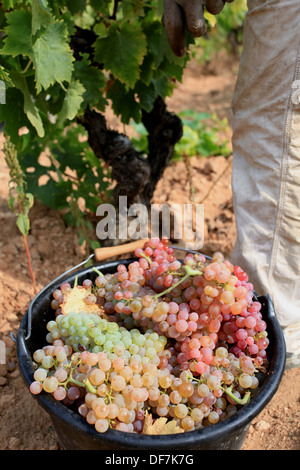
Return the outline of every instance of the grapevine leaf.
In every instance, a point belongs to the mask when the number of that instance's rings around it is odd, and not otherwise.
[[[84,311],[88,313],[96,313],[96,314],[101,312],[101,307],[95,304],[93,305],[88,305],[84,302],[86,297],[91,291],[91,289],[83,289],[79,287],[74,287],[71,291],[64,296],[64,301],[61,305],[62,313],[66,315],[71,312],[75,312],[78,313]]]
[[[58,125],[62,124],[66,119],[72,120],[77,114],[80,108],[81,103],[84,101],[83,96],[85,89],[79,80],[73,80],[70,84],[67,90],[66,94],[61,111],[58,115]]]
[[[18,4],[21,3],[21,0],[3,0],[2,2],[2,6],[4,10],[9,10],[13,8]]]
[[[152,22],[146,23],[144,27],[144,31],[147,39],[149,50],[153,52],[156,58],[156,68],[160,67],[165,58],[166,59],[182,67],[185,65],[186,58],[182,57],[178,57],[173,53],[168,40],[166,30],[162,27],[161,22],[157,20]]]
[[[51,13],[48,8],[46,0],[32,0],[31,6],[32,12],[32,35],[35,35],[38,30],[43,27],[47,27],[48,25],[49,24],[54,22],[54,18],[52,17]]]
[[[66,5],[67,7],[73,15],[80,12],[83,12],[86,6],[86,0],[66,0]]]
[[[28,118],[31,123],[36,130],[39,137],[44,137],[45,133],[43,123],[38,110],[33,101],[29,91],[25,77],[21,77],[20,75],[15,74],[12,75],[14,82],[15,86],[23,93],[24,99],[24,111]]]
[[[31,12],[21,9],[10,12],[6,15],[7,19],[7,26],[5,29],[7,36],[5,40],[5,44],[1,51],[1,55],[11,55],[14,57],[20,55],[26,55],[32,58],[33,56],[31,29],[32,17]]]
[[[108,31],[108,37],[98,38],[95,43],[95,59],[104,64],[107,70],[110,70],[112,74],[122,82],[131,88],[133,88],[140,75],[140,66],[147,51],[147,45],[146,38],[140,26],[134,25],[129,23],[123,22],[119,27],[116,23],[112,23]]]
[[[102,91],[105,87],[106,83],[105,77],[102,71],[90,65],[90,61],[87,54],[82,55],[82,60],[75,62],[74,67],[74,78],[79,80],[85,88],[85,91],[83,95],[85,105],[96,106],[98,110],[104,110],[105,106],[105,101],[102,95],[101,89]]]
[[[94,8],[96,12],[100,12],[105,16],[107,16],[109,13],[110,2],[106,0],[90,0],[89,2],[92,8]]]
[[[133,90],[127,90],[123,84],[116,79],[111,85],[107,93],[107,98],[112,100],[112,107],[116,115],[121,117],[121,123],[128,124],[131,118],[137,123],[141,121],[141,112],[139,103],[136,102]]]
[[[135,91],[138,95],[141,108],[148,112],[150,112],[153,108],[154,103],[157,96],[154,86],[152,83],[148,86],[143,83],[140,81],[136,83],[135,90]]]
[[[28,216],[24,214],[20,214],[17,216],[17,220],[16,223],[21,233],[25,236],[27,236],[30,228],[30,224]]]
[[[129,18],[135,16],[141,17],[145,16],[144,5],[144,0],[133,0],[135,1],[127,2],[122,2],[122,9],[123,15],[125,18]]]
[[[153,80],[154,86],[156,91],[158,95],[164,98],[167,96],[171,96],[172,94],[173,89],[175,85],[169,80],[167,76],[163,76],[157,80]]]
[[[145,23],[144,26],[143,30],[146,36],[149,50],[153,53],[155,57],[158,53],[160,45],[162,31],[162,27],[161,23],[157,20],[150,23]]]
[[[166,58],[162,63],[160,68],[162,69],[164,73],[170,77],[174,78],[180,82],[182,81],[182,79],[184,68],[180,65],[173,62],[169,62]]]
[[[155,55],[150,51],[144,58],[143,62],[141,67],[140,80],[148,86],[151,82],[153,74],[153,72],[155,69]]]
[[[77,26],[83,29],[91,29],[95,23],[95,15],[93,9],[90,5],[87,5],[85,9],[81,14],[77,16],[76,21],[76,26]]]
[[[186,57],[179,57],[174,54],[170,46],[165,28],[161,28],[161,33],[159,37],[158,47],[157,50],[156,65],[158,68],[165,58],[166,58],[170,61],[183,67],[187,59]]]
[[[21,141],[18,133],[20,128],[24,126],[31,128],[31,124],[28,119],[24,111],[24,97],[21,91],[15,88],[8,88],[6,91],[6,105],[0,105],[0,122],[4,121],[4,130],[5,134],[10,136],[11,141],[19,148]]]
[[[47,89],[56,82],[70,82],[71,80],[73,68],[73,57],[68,43],[67,42],[67,28],[63,22],[57,22],[53,24],[49,24],[40,37],[36,41],[33,46],[33,51],[34,55],[33,59],[36,71],[36,85],[38,94],[43,89],[41,88]]]
[[[38,200],[42,202],[42,204],[46,205],[56,210],[56,205],[52,194],[56,194],[57,190],[57,182],[52,179],[49,179],[46,184],[38,186],[36,181],[34,178],[32,181],[32,189],[30,185],[29,186],[30,180],[28,179],[27,178],[28,186],[30,189],[35,195]]]
[[[153,421],[151,415],[148,415],[145,420],[144,423],[143,434],[157,435],[172,434],[183,433],[184,431],[183,429],[178,426],[176,420],[172,420],[168,422],[167,423],[167,418],[161,417]]]
[[[8,10],[14,7],[14,0],[3,0],[2,5],[5,10]]]
[[[100,22],[102,23],[97,23],[94,28],[94,32],[97,34],[98,38],[100,38],[107,37],[108,31],[107,26],[103,23],[105,22]]]
[[[157,12],[159,16],[162,16],[163,15],[164,7],[164,0],[157,0]]]
[[[85,153],[84,155],[84,159],[88,162],[91,167],[97,168],[101,168],[101,164],[99,159],[95,156],[94,152],[89,148],[88,148]]]

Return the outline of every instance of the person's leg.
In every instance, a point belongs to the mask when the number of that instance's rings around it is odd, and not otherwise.
[[[259,294],[270,293],[276,313],[286,338],[287,352],[294,353],[294,361],[300,360],[300,103],[297,99],[297,87],[300,94],[300,0],[248,0],[248,11],[246,15],[244,29],[244,43],[239,72],[232,104],[233,130],[233,165],[232,180],[233,198],[237,229],[237,239],[231,262],[239,265],[248,273],[250,280]]]

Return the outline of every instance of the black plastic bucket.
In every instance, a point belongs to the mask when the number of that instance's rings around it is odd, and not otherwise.
[[[221,422],[198,430],[172,435],[142,435],[110,429],[105,433],[100,434],[79,415],[61,403],[55,400],[51,395],[44,392],[34,396],[40,406],[49,414],[61,445],[65,450],[146,450],[150,451],[173,450],[239,450],[242,446],[252,420],[260,413],[276,393],[284,371],[286,351],[284,337],[276,316],[269,295],[256,297],[262,305],[263,317],[267,324],[268,337],[270,342],[267,352],[270,359],[270,365],[268,373],[255,397],[235,414]],[[62,278],[58,278],[46,286],[35,298],[22,320],[17,337],[17,351],[20,369],[28,389],[33,379],[34,370],[32,360],[32,355],[35,350],[44,346],[47,332],[46,325],[49,320],[53,318],[53,311],[50,306],[53,291],[60,286],[63,281],[69,281],[72,285],[77,275],[79,284],[85,279],[94,280],[97,275],[90,266]],[[104,274],[115,272],[118,262],[114,261],[95,266]],[[122,264],[128,265],[134,259],[122,260]]]

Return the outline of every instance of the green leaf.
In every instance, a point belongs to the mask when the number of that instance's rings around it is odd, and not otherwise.
[[[25,236],[27,236],[29,232],[30,226],[30,224],[28,216],[24,214],[19,214],[17,217],[17,219],[16,223],[21,233]]]
[[[110,1],[106,0],[90,0],[89,2],[92,7],[93,8],[94,8],[97,13],[101,12],[104,15],[108,15],[109,13]]]
[[[21,0],[3,0],[2,2],[2,6],[4,10],[9,10],[13,8],[18,4],[21,3]]]
[[[0,122],[4,121],[4,131],[6,135],[10,136],[11,141],[15,144],[18,149],[21,143],[21,140],[19,136],[19,129],[24,126],[31,128],[30,122],[24,112],[24,97],[21,91],[17,89],[13,88],[8,88],[6,91],[6,104],[0,105]]]
[[[38,109],[35,105],[29,92],[27,84],[25,77],[23,77],[14,73],[12,76],[15,86],[23,93],[24,99],[24,110],[29,120],[33,126],[36,130],[39,137],[44,137],[45,133],[43,123],[39,113]]]
[[[112,100],[112,107],[116,115],[121,117],[121,123],[128,124],[131,118],[138,123],[141,121],[141,112],[139,103],[136,102],[133,90],[126,90],[126,87],[120,82],[117,79],[110,87],[107,93],[107,98]]]
[[[157,11],[159,16],[162,16],[163,15],[164,7],[164,0],[157,0]]]
[[[161,22],[157,20],[157,21],[148,22],[144,24],[143,30],[146,36],[149,50],[156,56],[158,54],[160,46],[162,30],[162,26]]]
[[[84,11],[84,10],[86,6],[86,0],[66,0],[66,5],[69,10],[70,10],[71,14],[75,14]]]
[[[160,66],[160,67],[163,71],[168,77],[173,78],[181,82],[182,80],[183,73],[184,69],[180,64],[177,64],[166,59],[165,59]]]
[[[152,79],[153,73],[155,70],[155,55],[151,52],[149,52],[144,58],[143,62],[141,66],[140,80],[147,85],[149,85],[150,84]]]
[[[7,19],[7,25],[5,29],[7,36],[5,40],[5,44],[1,51],[1,54],[6,55],[11,55],[14,57],[20,55],[26,55],[32,58],[33,56],[31,29],[32,17],[31,12],[22,9],[20,10],[16,10],[11,12],[6,15]]]
[[[34,201],[34,196],[30,193],[26,193],[26,197],[27,201],[26,206],[28,210],[28,211],[33,207]]]
[[[84,158],[92,168],[101,168],[101,164],[99,159],[96,156],[93,151],[89,148],[85,151]]]
[[[138,123],[132,122],[131,124],[133,128],[138,135],[137,137],[133,136],[132,138],[131,136],[131,141],[135,149],[139,152],[143,154],[148,155],[149,151],[148,132],[143,123]]]
[[[96,240],[92,240],[90,243],[90,245],[92,250],[96,250],[96,249],[101,247],[101,246],[100,242]]]
[[[144,10],[145,6],[144,4],[144,0],[131,0],[131,2],[126,1],[122,2],[122,7],[123,17],[126,18],[137,17],[141,17],[145,16],[145,12]]]
[[[148,86],[143,83],[140,80],[136,85],[134,89],[134,90],[138,95],[141,108],[148,112],[150,112],[153,108],[154,103],[157,96],[157,94],[155,88],[153,84],[151,84]]]
[[[89,5],[87,5],[85,9],[80,15],[76,15],[76,18],[74,24],[79,27],[83,29],[88,29],[88,30],[92,29],[92,28],[95,23],[95,14],[93,8]]]
[[[95,33],[96,33],[99,38],[107,37],[108,32],[108,28],[107,27],[104,23],[105,22],[100,22],[102,23],[97,23],[93,29]]]
[[[157,50],[156,65],[158,68],[166,57],[169,61],[179,65],[183,68],[188,57],[179,57],[174,54],[170,46],[165,28],[161,28],[161,33],[159,39],[158,47]]]
[[[67,90],[66,94],[61,111],[58,115],[58,125],[60,125],[67,119],[71,120],[75,118],[80,108],[82,102],[84,101],[83,96],[85,89],[83,85],[77,80],[71,82]]]
[[[104,110],[106,102],[103,96],[102,90],[106,87],[106,81],[104,73],[100,70],[90,65],[90,61],[87,54],[82,55],[82,60],[76,61],[74,65],[74,78],[81,82],[85,89],[83,96],[85,105],[96,106],[99,111]]]
[[[8,200],[8,205],[11,211],[14,211],[15,197],[11,196],[10,196]]]
[[[43,27],[47,27],[49,24],[54,22],[54,19],[49,9],[48,10],[47,1],[45,0],[32,0],[31,4],[32,14],[32,35],[35,35],[38,30]]]
[[[36,80],[37,94],[43,89],[47,89],[56,82],[60,82],[61,83],[65,81],[69,83],[71,80],[73,68],[73,63],[74,59],[67,41],[68,34],[66,26],[63,22],[56,22],[56,23],[48,25],[41,36],[36,41],[33,46],[33,51],[34,55],[33,59],[36,71]]]
[[[35,195],[37,199],[41,201],[41,203],[50,207],[55,210],[57,209],[55,201],[53,195],[57,193],[57,182],[52,179],[49,179],[47,183],[43,185],[39,186],[35,190]]]
[[[153,81],[154,86],[157,94],[163,98],[167,96],[171,96],[175,85],[169,80],[167,76],[162,76],[161,78],[154,80]]]
[[[140,75],[140,66],[147,51],[147,44],[145,35],[140,26],[125,22],[120,23],[122,24],[112,23],[108,31],[108,36],[103,38],[98,38],[95,43],[95,59],[104,64],[106,69],[110,71],[121,82],[131,88],[133,88]]]

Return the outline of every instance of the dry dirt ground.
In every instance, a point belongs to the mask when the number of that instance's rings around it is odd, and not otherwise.
[[[16,346],[10,335],[11,331],[16,335],[20,322],[34,294],[27,268],[26,258],[23,244],[15,224],[15,217],[7,207],[8,189],[8,173],[2,154],[0,160],[0,338],[6,344],[6,364],[0,365],[0,450],[60,450],[60,445],[50,419],[46,412],[38,406],[24,384],[17,365]],[[234,246],[235,234],[235,225],[230,182],[231,174],[231,156],[227,159],[221,156],[205,159],[191,158],[191,175],[195,190],[193,202],[204,203],[205,221],[205,243],[202,251],[207,254],[220,249],[228,258]],[[300,367],[285,372],[277,392],[268,405],[252,422],[242,450],[300,450]],[[66,226],[59,214],[37,203],[30,212],[31,224],[31,232],[29,238],[33,267],[40,289],[53,279],[82,260],[82,253],[78,247],[76,231],[72,228]],[[220,118],[228,117],[230,124],[230,103],[235,83],[238,65],[235,61],[228,64],[220,62],[215,70],[206,71],[193,61],[187,69],[183,81],[176,90],[172,98],[168,100],[169,109],[177,112],[187,108],[202,111],[216,112]],[[189,201],[189,187],[186,167],[182,161],[169,166],[157,187],[153,202],[178,202],[182,204]]]

